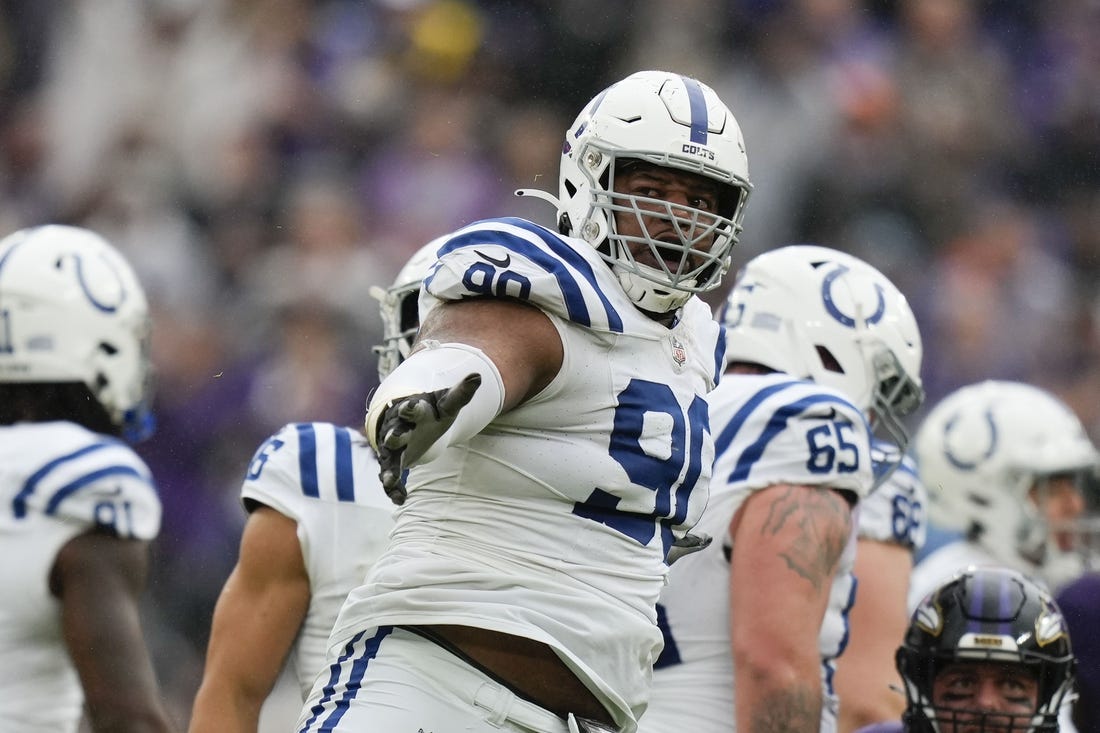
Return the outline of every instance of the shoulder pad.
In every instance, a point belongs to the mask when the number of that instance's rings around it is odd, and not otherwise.
[[[591,246],[579,239],[561,236],[537,224],[519,218],[504,218],[477,222],[441,240],[437,263],[425,281],[425,291],[430,297],[421,301],[421,318],[432,308],[431,298],[441,301],[480,297],[509,298],[527,302],[547,312],[593,330],[620,333],[624,331],[624,319],[631,317],[635,310],[607,266]]]
[[[393,508],[379,484],[377,463],[364,437],[353,429],[326,423],[290,423],[267,439],[256,451],[246,473],[241,490],[241,498],[270,506],[286,516],[300,520],[306,503],[314,500],[375,505]]]
[[[160,528],[162,508],[151,474],[146,464],[127,444],[113,438],[95,436],[92,440],[45,465],[27,479],[26,483],[13,501],[13,512],[16,518],[35,512],[110,531],[121,538],[148,540],[155,538]]]
[[[783,374],[726,376],[727,381],[752,385],[742,396],[731,418],[716,426],[716,454],[728,453],[736,458],[726,476],[716,474],[716,478],[732,484],[747,483],[755,487],[786,483],[806,485],[826,485],[851,491],[861,498],[867,494],[873,481],[870,452],[870,427],[863,413],[838,391],[804,380],[795,379]]]

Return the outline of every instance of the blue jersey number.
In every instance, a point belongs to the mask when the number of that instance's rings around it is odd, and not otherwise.
[[[709,417],[705,401],[696,395],[685,414],[671,388],[662,383],[635,379],[619,394],[609,448],[610,454],[622,467],[632,482],[655,492],[653,512],[637,513],[617,509],[620,498],[597,487],[584,503],[576,505],[574,512],[605,524],[645,545],[651,540],[659,524],[666,553],[672,542],[672,526],[682,524],[686,517],[690,495],[702,471],[702,452],[705,434],[709,433]],[[647,452],[642,444],[647,413],[652,420],[665,420],[668,426],[669,456],[660,457]]]
[[[284,441],[274,437],[271,437],[257,450],[249,466],[246,476],[246,480],[254,480],[258,479],[264,466],[273,453],[278,450],[284,445]]]
[[[850,440],[854,427],[849,423],[831,423],[815,427],[807,432],[807,440],[811,456],[807,462],[807,469],[812,473],[819,474],[830,473],[835,469],[841,473],[853,473],[859,469],[859,451],[857,445]]]
[[[918,532],[924,521],[923,508],[921,502],[903,494],[896,494],[892,500],[892,530],[894,538],[898,543],[913,547],[916,543]]]
[[[128,500],[117,504],[111,501],[101,501],[96,503],[93,511],[94,521],[97,526],[107,529],[118,536],[125,538],[132,536],[133,526],[133,518],[131,504]]]
[[[505,298],[510,297],[525,301],[529,299],[531,287],[530,281],[527,277],[508,270],[500,270],[486,263],[475,263],[468,268],[464,274],[463,279],[464,286],[472,292],[488,296]]]

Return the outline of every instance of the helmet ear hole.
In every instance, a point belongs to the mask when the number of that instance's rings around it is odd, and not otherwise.
[[[826,370],[844,375],[845,371],[835,356],[826,346],[820,344],[815,346],[816,351],[821,362]]]
[[[558,219],[558,232],[564,235],[569,235],[572,230],[572,225],[570,217],[567,212],[562,212]]]
[[[418,298],[413,296],[417,293],[411,293],[402,300],[400,310],[401,331],[408,331],[418,328],[419,319],[418,306]]]

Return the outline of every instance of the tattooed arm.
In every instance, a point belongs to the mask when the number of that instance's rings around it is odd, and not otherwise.
[[[736,730],[742,733],[800,733],[820,730],[822,700],[818,638],[836,569],[852,528],[851,506],[841,494],[824,487],[777,485],[753,493],[734,516],[729,531],[733,539],[730,580],[730,624],[736,686]]]

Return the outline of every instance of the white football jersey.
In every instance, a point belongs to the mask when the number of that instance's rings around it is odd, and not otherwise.
[[[161,506],[149,469],[127,444],[66,421],[0,426],[0,557],[0,588],[4,589],[0,612],[0,731],[75,731],[82,716],[83,693],[62,634],[59,600],[49,592],[49,576],[59,550],[74,537],[99,527],[124,539],[153,540],[160,530]]]
[[[882,484],[872,491],[860,505],[858,537],[899,545],[915,555],[924,545],[928,530],[926,514],[928,500],[927,491],[919,477],[914,459],[904,454],[898,463],[898,447],[877,439],[872,443],[872,457],[876,466],[897,463],[897,467]]]
[[[285,426],[261,445],[251,462],[240,493],[247,509],[258,503],[269,506],[297,523],[297,536],[310,582],[311,597],[308,611],[287,663],[294,671],[302,696],[294,710],[295,716],[324,664],[328,638],[339,610],[349,591],[361,583],[369,567],[387,545],[395,508],[379,483],[377,461],[365,437],[355,430],[326,423],[292,423]]]
[[[662,643],[654,608],[667,571],[666,555],[673,542],[695,524],[704,508],[713,455],[704,396],[713,388],[725,353],[720,328],[701,299],[690,299],[671,328],[645,317],[627,298],[611,270],[590,245],[517,218],[478,222],[442,241],[437,264],[426,279],[419,306],[422,319],[443,301],[482,296],[514,298],[541,308],[559,329],[565,357],[556,379],[536,397],[501,415],[468,442],[444,450],[438,458],[409,470],[407,502],[399,509],[391,545],[369,573],[367,584],[352,592],[333,633],[334,646],[366,627],[406,624],[465,624],[534,639],[552,647],[607,707],[619,725],[629,729],[645,705],[651,668]]]
[[[681,729],[704,733],[729,733],[734,730],[734,686],[729,607],[731,541],[728,528],[737,509],[752,492],[778,484],[826,486],[849,491],[862,500],[874,484],[869,427],[862,412],[834,389],[780,374],[755,375],[727,374],[709,399],[717,455],[709,504],[696,530],[716,538],[707,549],[682,557],[673,565],[657,611],[665,642],[655,673],[649,708],[641,720],[640,731],[655,733]],[[842,557],[819,640],[824,690],[831,696],[832,663],[847,638],[847,611],[852,601],[850,570],[854,561],[856,523]],[[835,703],[822,716],[831,716],[835,728]]]

